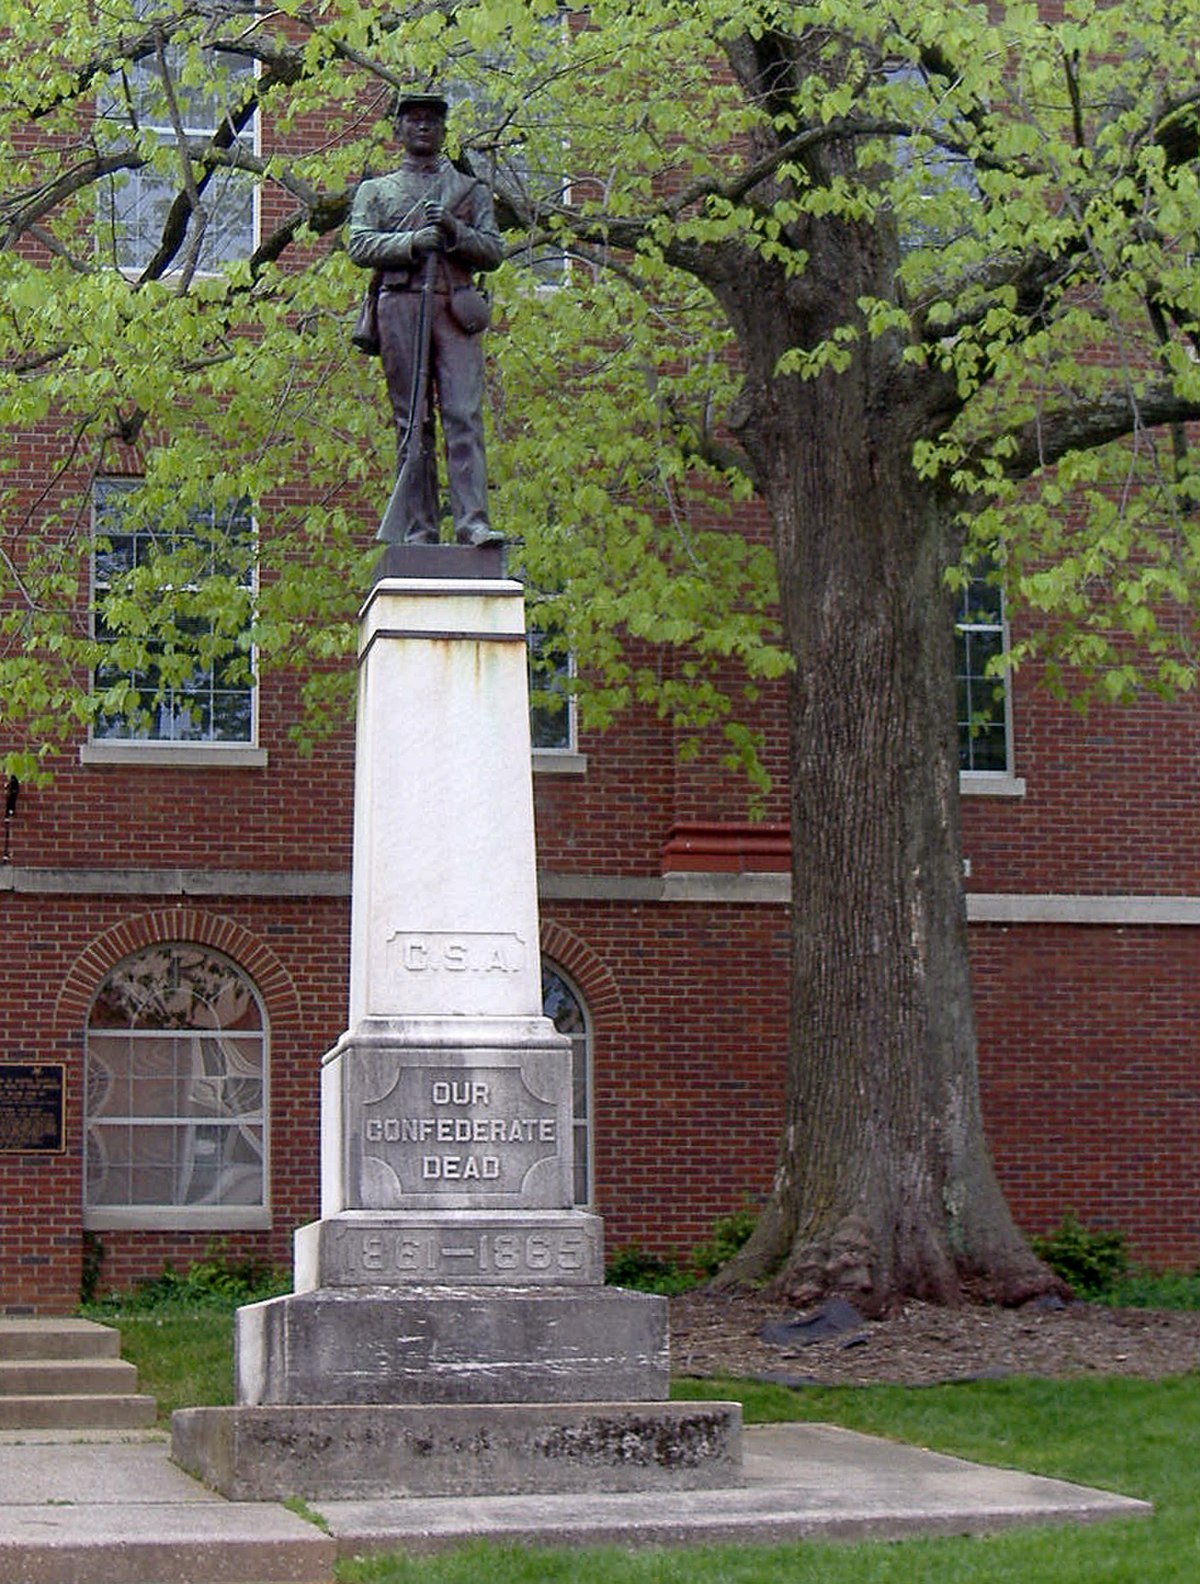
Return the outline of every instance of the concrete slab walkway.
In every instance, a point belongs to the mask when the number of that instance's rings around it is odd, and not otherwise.
[[[167,1439],[157,1432],[11,1432],[0,1437],[0,1579],[6,1584],[252,1584],[328,1584],[337,1550],[334,1540],[280,1505],[227,1503],[171,1464]]]
[[[620,1545],[884,1538],[929,1534],[982,1533],[1022,1524],[1082,1523],[1150,1515],[1149,1504],[1059,1481],[985,1467],[825,1425],[793,1424],[747,1429],[744,1482],[728,1491],[673,1494],[410,1499],[312,1504],[329,1526],[328,1534],[275,1503],[227,1503],[170,1463],[166,1438],[152,1432],[7,1432],[0,1436],[0,1578],[7,1584],[328,1584],[336,1557],[383,1550],[426,1551],[475,1539],[567,1545]]]
[[[328,1502],[319,1505],[344,1554],[392,1549],[425,1550],[473,1539],[574,1545],[623,1545],[737,1542],[774,1544],[804,1539],[843,1540],[989,1532],[1019,1524],[1082,1522],[1150,1514],[1149,1504],[1063,1482],[980,1465],[826,1425],[792,1424],[746,1429],[744,1483],[737,1489],[667,1495],[615,1494],[575,1496],[412,1499],[404,1502]]]

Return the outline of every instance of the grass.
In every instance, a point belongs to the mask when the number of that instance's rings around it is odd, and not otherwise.
[[[1172,1310],[1200,1310],[1200,1273],[1194,1272],[1145,1270],[1135,1267],[1096,1295],[1096,1300],[1110,1306]]]
[[[139,1390],[156,1397],[159,1425],[166,1425],[175,1407],[226,1405],[233,1401],[233,1320],[230,1306],[178,1302],[147,1310],[84,1307],[81,1315],[120,1330],[122,1356],[139,1369]]]
[[[220,1241],[212,1244],[203,1259],[181,1274],[168,1264],[157,1278],[141,1283],[129,1293],[107,1293],[80,1307],[81,1316],[120,1329],[123,1356],[138,1367],[140,1390],[156,1398],[160,1424],[166,1424],[175,1408],[193,1406],[221,1406],[233,1401],[233,1314],[238,1305],[275,1295],[290,1287],[289,1277],[258,1260],[231,1258]]]

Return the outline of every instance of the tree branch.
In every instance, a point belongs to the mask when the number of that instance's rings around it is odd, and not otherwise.
[[[1011,479],[1027,478],[1038,470],[1052,465],[1071,451],[1092,449],[1143,431],[1200,420],[1200,401],[1183,398],[1170,386],[1161,382],[1138,392],[1130,387],[1041,414],[1010,433],[1016,447],[1004,459],[1004,470]]]
[[[0,204],[0,249],[9,249],[64,201],[107,176],[122,171],[133,171],[144,168],[146,159],[130,149],[109,155],[95,154],[73,166],[55,180]]]
[[[310,230],[318,235],[325,235],[340,228],[348,218],[352,199],[348,192],[334,194],[313,195],[310,201],[292,215],[259,244],[250,258],[249,265],[252,277],[258,275],[265,266],[276,261],[294,241],[302,229]]]
[[[167,58],[165,37],[161,28],[156,28],[156,54],[175,137],[184,191],[190,213],[195,219],[196,223],[184,262],[178,286],[178,296],[186,295],[197,265],[209,219],[209,215],[202,203],[187,145],[182,118]]]

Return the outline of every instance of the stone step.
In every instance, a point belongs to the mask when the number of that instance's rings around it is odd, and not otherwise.
[[[143,1394],[77,1395],[48,1395],[0,1396],[0,1430],[71,1429],[136,1429],[154,1426],[157,1411],[155,1398]]]
[[[20,1359],[113,1358],[120,1354],[120,1336],[115,1329],[86,1320],[71,1318],[0,1318],[0,1361]]]
[[[126,1396],[137,1393],[138,1371],[134,1365],[119,1358],[83,1359],[26,1358],[0,1363],[0,1400],[8,1397],[105,1395]]]

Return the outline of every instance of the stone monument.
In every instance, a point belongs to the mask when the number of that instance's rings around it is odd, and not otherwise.
[[[570,1044],[542,1014],[523,590],[502,575],[501,548],[390,546],[361,615],[349,1029],[322,1064],[322,1219],[296,1233],[294,1294],[241,1308],[236,1317],[236,1407],[179,1411],[173,1421],[173,1456],[229,1497],[261,1499],[728,1486],[740,1477],[740,1416],[736,1404],[669,1404],[666,1300],[604,1286],[601,1220],[573,1207]]]

